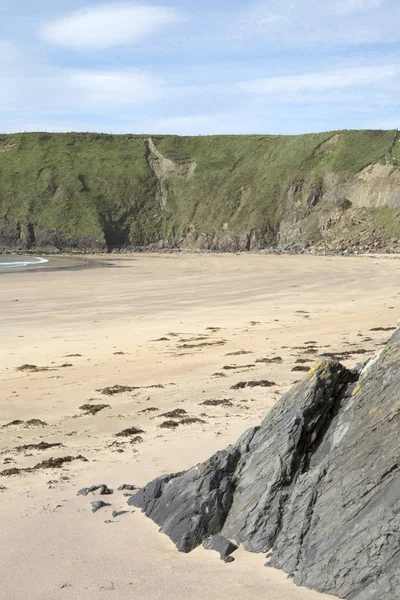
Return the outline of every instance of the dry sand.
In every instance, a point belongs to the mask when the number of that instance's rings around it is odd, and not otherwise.
[[[218,599],[315,600],[329,597],[295,586],[283,573],[264,567],[265,557],[238,550],[235,563],[227,565],[218,560],[218,554],[200,548],[188,555],[179,554],[166,536],[159,534],[154,524],[137,510],[113,519],[110,512],[126,508],[126,499],[120,491],[103,498],[113,505],[92,515],[89,502],[100,498],[76,496],[78,488],[104,482],[115,489],[122,483],[141,485],[160,474],[187,468],[235,440],[247,428],[257,423],[290,385],[305,374],[292,370],[295,366],[311,366],[319,353],[349,351],[348,365],[365,360],[391,333],[370,329],[395,326],[399,310],[398,276],[400,263],[396,257],[332,257],[237,255],[139,255],[111,258],[112,268],[71,271],[9,273],[0,277],[1,328],[0,333],[0,470],[32,467],[48,458],[83,455],[89,462],[77,460],[58,469],[41,469],[12,476],[0,476],[0,503],[0,555],[1,595],[8,600],[85,600],[134,598]],[[162,413],[179,408],[205,422],[160,429]],[[230,387],[239,381],[272,380],[274,387],[234,390]],[[132,425],[144,430],[141,444],[114,435]],[[43,441],[64,446],[47,450],[15,450],[19,446]],[[139,388],[109,396],[97,390],[117,384]],[[79,407],[85,404],[108,404],[96,416],[85,415]],[[20,424],[3,427],[14,420],[40,419],[46,426]],[[206,406],[203,401],[228,399],[227,406]],[[23,364],[37,365],[38,370],[16,370]],[[281,357],[282,362],[255,362],[259,359]]]

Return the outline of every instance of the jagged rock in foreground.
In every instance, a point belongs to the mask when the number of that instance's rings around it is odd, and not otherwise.
[[[129,504],[139,507],[161,527],[181,551],[189,552],[209,537],[218,533],[243,544],[248,551],[263,552],[273,549],[270,565],[287,571],[297,584],[351,600],[398,600],[400,585],[400,480],[399,447],[400,383],[400,328],[384,348],[361,370],[349,370],[337,362],[322,360],[316,364],[305,379],[282,398],[260,425],[246,432],[237,443],[217,453],[208,460],[185,472],[161,477],[150,483],[129,500]]]

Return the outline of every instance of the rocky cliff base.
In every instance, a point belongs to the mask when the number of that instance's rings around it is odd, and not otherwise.
[[[259,426],[247,431],[236,443],[188,471],[161,477],[151,482],[130,499],[129,503],[140,508],[160,526],[160,530],[169,536],[180,551],[189,552],[212,536],[219,534],[243,544],[251,552],[272,552],[270,565],[285,570],[297,584],[351,600],[397,600],[400,587],[400,462],[399,458],[400,392],[400,328],[383,349],[363,367],[349,370],[337,362],[321,359],[303,380],[279,401]]]

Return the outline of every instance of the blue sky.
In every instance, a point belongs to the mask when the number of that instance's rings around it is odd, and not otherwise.
[[[0,131],[90,131],[146,133],[175,133],[183,135],[230,133],[298,133],[347,128],[395,128],[399,126],[400,68],[400,0],[263,0],[259,1],[217,0],[182,0],[136,2],[63,0],[0,0]]]

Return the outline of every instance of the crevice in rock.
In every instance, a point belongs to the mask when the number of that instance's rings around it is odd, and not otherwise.
[[[106,243],[109,250],[113,248],[125,246],[129,244],[129,226],[126,222],[128,216],[128,212],[118,218],[114,217],[109,210],[107,211],[103,211],[99,216],[102,229],[103,230]]]
[[[35,245],[36,241],[35,232],[35,228],[33,224],[34,223],[28,222],[26,226],[26,245],[27,249],[32,249]]]
[[[347,392],[347,385],[354,382],[359,375],[347,370],[342,370],[337,381],[330,391],[331,404],[326,411],[320,410],[312,404],[299,419],[300,430],[299,441],[296,446],[287,483],[280,481],[280,488],[286,489],[286,493],[281,495],[281,500],[275,533],[271,546],[272,547],[281,530],[283,517],[287,505],[290,501],[299,478],[304,475],[310,470],[312,461],[316,453],[323,443],[327,434],[340,410],[344,398]],[[315,504],[317,492],[314,487],[307,512],[306,521],[308,513],[311,520],[313,504]],[[316,423],[310,428],[308,427],[310,423]],[[305,535],[309,527],[306,527]]]
[[[299,474],[305,474],[311,467],[313,459],[323,444],[329,431],[336,419],[342,407],[343,402],[347,395],[348,391],[348,385],[356,382],[360,375],[354,371],[344,370],[341,374],[340,378],[335,389],[332,390],[332,396],[333,400],[331,406],[326,412],[324,417],[318,425],[316,430],[312,432],[310,439],[305,440],[304,456]]]

